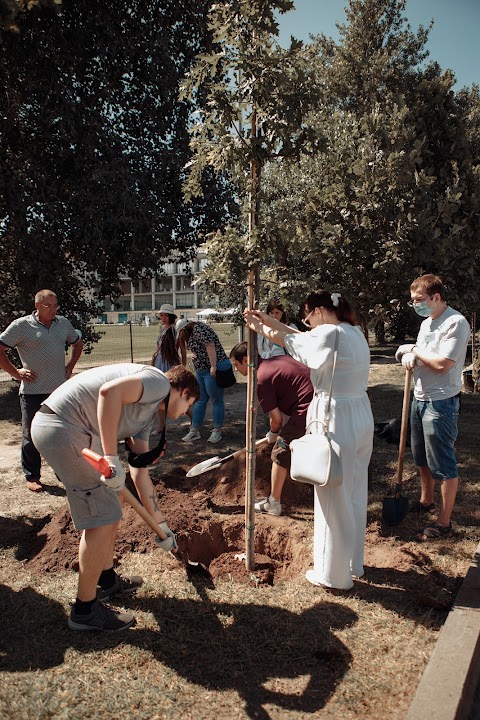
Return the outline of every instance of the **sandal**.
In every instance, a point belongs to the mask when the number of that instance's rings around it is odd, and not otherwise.
[[[433,513],[435,510],[435,503],[425,504],[422,503],[418,500],[413,500],[410,506],[410,512],[425,513]]]
[[[451,521],[447,527],[446,527],[436,523],[431,526],[425,528],[423,532],[417,536],[418,540],[422,541],[431,540],[436,540],[446,536],[451,533],[452,529],[452,525]]]

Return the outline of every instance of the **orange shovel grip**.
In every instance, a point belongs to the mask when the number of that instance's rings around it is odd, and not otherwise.
[[[96,469],[99,473],[105,477],[110,477],[111,473],[111,468],[107,460],[101,455],[87,448],[82,450],[82,455],[90,465]]]

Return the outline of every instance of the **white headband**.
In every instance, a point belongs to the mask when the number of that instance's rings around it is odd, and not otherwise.
[[[341,293],[333,292],[331,295],[332,302],[334,307],[338,307],[339,303],[339,299],[341,298]]]

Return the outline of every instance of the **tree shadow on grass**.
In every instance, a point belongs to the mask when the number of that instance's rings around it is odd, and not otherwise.
[[[61,665],[69,647],[81,653],[101,652],[120,644],[144,649],[188,681],[209,691],[235,690],[245,702],[245,712],[249,718],[267,720],[271,717],[264,706],[270,704],[279,708],[314,713],[324,707],[349,668],[352,657],[349,650],[331,631],[353,625],[359,619],[355,612],[339,604],[328,602],[319,603],[298,614],[276,607],[266,605],[207,602],[200,600],[169,598],[131,598],[131,605],[153,614],[160,631],[132,630],[120,634],[75,633],[68,630],[65,609],[57,602],[46,598],[29,587],[17,592],[0,584],[0,606],[4,628],[0,641],[0,670],[10,672],[43,670]],[[303,689],[298,692],[298,679]]]
[[[282,709],[316,713],[324,706],[347,671],[352,659],[350,651],[331,631],[353,625],[359,619],[355,612],[344,606],[330,602],[320,603],[298,614],[278,607],[253,604],[212,603],[166,598],[152,608],[162,630],[161,641],[153,646],[153,652],[158,660],[166,664],[190,682],[212,690],[235,690],[245,702],[245,712],[249,718],[267,720],[271,717],[264,706],[270,704]],[[302,692],[292,688],[292,682],[306,677]]]
[[[362,601],[381,605],[388,610],[430,628],[440,629],[443,625],[463,579],[448,576],[434,569],[421,573],[414,569],[402,571],[395,568],[378,568],[365,566],[365,580],[355,581],[355,595]]]
[[[2,631],[0,635],[0,671],[21,672],[48,669],[62,664],[67,647],[65,610],[59,603],[43,596],[29,586],[17,592],[0,583],[0,615],[2,619]]]

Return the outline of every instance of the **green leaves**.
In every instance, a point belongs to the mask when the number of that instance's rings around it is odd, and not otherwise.
[[[6,273],[0,272],[2,295],[10,294],[14,306],[31,307],[32,288],[52,286],[73,302],[72,308],[81,309],[85,318],[97,314],[95,300],[119,296],[119,275],[125,273],[134,278],[144,273],[155,275],[163,259],[176,252],[187,257],[203,234],[224,225],[238,213],[228,180],[207,170],[197,176],[203,195],[187,204],[181,190],[186,166],[192,157],[188,135],[189,102],[177,100],[178,86],[198,52],[206,56],[210,41],[206,28],[206,16],[210,3],[202,0],[179,3],[172,0],[154,0],[150,3],[118,1],[106,12],[105,6],[80,0],[60,8],[57,14],[39,10],[26,15],[19,35],[6,34],[0,49],[0,106],[7,109],[0,119],[2,139],[0,182],[0,234],[2,245],[8,241],[13,256]]]

